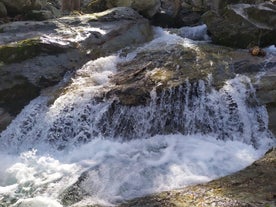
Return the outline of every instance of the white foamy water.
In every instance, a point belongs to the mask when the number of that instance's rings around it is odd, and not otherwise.
[[[7,178],[1,181],[0,194],[0,201],[8,203],[13,198],[19,199],[15,204],[7,206],[49,206],[53,207],[60,206],[59,201],[59,195],[68,187],[75,182],[82,172],[87,172],[86,180],[85,178],[79,186],[87,196],[83,198],[82,203],[91,204],[99,203],[106,205],[110,205],[122,200],[144,195],[149,193],[181,187],[191,184],[204,182],[236,171],[250,164],[264,153],[264,149],[255,150],[254,147],[238,141],[219,141],[210,136],[196,135],[191,135],[187,136],[181,135],[159,135],[148,139],[141,139],[123,143],[110,140],[95,139],[89,143],[69,152],[62,152],[55,155],[48,156],[42,155],[36,155],[35,151],[26,152],[21,154],[16,163],[12,164],[6,169],[1,169],[1,175]]]
[[[182,187],[192,184],[205,182],[228,174],[244,168],[260,157],[271,146],[276,144],[267,128],[268,117],[264,106],[258,106],[254,97],[254,91],[249,78],[242,75],[227,81],[223,87],[218,91],[212,87],[212,78],[192,83],[188,80],[180,87],[165,91],[159,95],[154,89],[151,94],[151,102],[146,106],[129,107],[117,105],[115,100],[98,100],[101,95],[108,91],[113,85],[108,81],[116,72],[116,64],[135,58],[137,52],[146,51],[177,44],[196,49],[196,45],[193,41],[170,34],[159,29],[153,41],[124,57],[114,55],[91,61],[78,70],[71,84],[53,101],[54,94],[43,95],[32,101],[0,136],[1,159],[0,164],[0,207],[62,207],[62,201],[72,206],[100,204],[109,206],[125,200],[155,192]],[[75,196],[72,202],[72,192]]]

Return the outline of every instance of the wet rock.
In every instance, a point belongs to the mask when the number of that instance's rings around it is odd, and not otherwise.
[[[166,46],[166,50],[161,46],[157,49],[139,53],[132,61],[122,64],[118,66],[119,73],[115,75],[112,80],[117,86],[107,95],[110,96],[117,95],[122,103],[128,105],[134,105],[145,104],[149,99],[150,91],[155,87],[160,88],[160,90],[181,85],[188,79],[192,82],[195,82],[201,79],[206,79],[211,73],[213,78],[213,85],[217,88],[223,86],[225,80],[232,78],[237,74],[241,74],[256,73],[261,71],[265,61],[263,58],[257,58],[253,57],[246,51],[236,51],[229,48],[216,46],[208,44],[199,44],[194,47],[185,47],[176,44],[174,45]],[[133,92],[132,88],[139,88],[140,90]],[[134,94],[137,94],[137,103],[135,101]]]
[[[274,4],[267,2],[255,5],[251,4],[239,4],[229,5],[226,7],[221,15],[213,11],[209,11],[203,15],[203,20],[205,24],[207,24],[208,29],[211,34],[212,39],[215,43],[228,46],[242,48],[248,48],[252,47],[256,45],[263,47],[270,45],[276,44],[275,35],[276,37],[276,7]]]
[[[120,205],[120,207],[129,207],[152,206],[170,206],[179,207],[202,206],[233,207],[243,207],[254,206],[258,207],[269,206],[274,206],[275,202],[276,174],[275,176],[276,160],[276,148],[270,150],[259,160],[255,162],[250,166],[238,172],[207,183],[188,187],[181,189],[152,195],[135,199]]]

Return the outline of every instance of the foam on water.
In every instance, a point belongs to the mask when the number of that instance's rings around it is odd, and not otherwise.
[[[58,153],[52,157],[40,155],[36,155],[36,151],[31,151],[21,154],[20,160],[8,168],[2,175],[8,177],[10,181],[1,182],[0,195],[0,201],[8,203],[11,199],[20,199],[13,206],[45,206],[54,207],[58,206],[59,196],[65,189],[75,182],[82,172],[86,172],[86,178],[79,185],[86,195],[90,195],[85,199],[86,204],[101,203],[101,204],[110,205],[123,200],[144,195],[149,193],[181,187],[191,184],[205,182],[241,169],[260,157],[264,152],[265,148],[256,150],[253,146],[237,141],[228,141],[216,140],[213,136],[193,135],[185,135],[159,135],[149,139],[141,139],[123,143],[110,140],[95,139],[89,143],[69,152]]]
[[[117,64],[134,58],[138,52],[163,48],[175,44],[196,48],[195,42],[161,30],[157,29],[156,38],[149,43],[124,57],[116,55],[101,58],[87,63],[77,71],[71,83],[58,98],[52,101],[53,97],[46,95],[42,95],[29,104],[0,136],[1,159],[0,163],[0,206],[25,207],[60,207],[62,196],[76,181],[83,196],[79,205],[94,204],[113,205],[121,201],[150,193],[177,188],[192,184],[204,182],[239,170],[250,164],[261,156],[270,146],[276,145],[267,127],[267,113],[264,106],[257,106],[254,94],[254,90],[248,77],[240,76],[226,82],[224,86],[218,91],[212,88],[212,77],[191,84],[188,79],[184,85],[158,94],[154,89],[151,93],[151,101],[148,106],[129,107],[116,105],[116,100],[97,101],[97,97],[109,90],[113,86],[109,81],[111,76],[115,74]],[[121,142],[125,137],[128,142]]]

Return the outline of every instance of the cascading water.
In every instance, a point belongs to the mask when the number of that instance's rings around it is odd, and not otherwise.
[[[268,118],[265,107],[258,105],[254,95],[254,90],[247,76],[239,76],[226,82],[220,90],[212,88],[212,77],[196,82],[191,82],[187,79],[182,85],[158,93],[154,88],[151,93],[151,99],[147,106],[121,106],[117,100],[98,98],[113,87],[108,78],[116,73],[116,65],[121,62],[128,61],[134,58],[137,52],[155,48],[161,44],[172,44],[180,41],[190,46],[190,41],[176,36],[162,33],[154,40],[143,47],[125,57],[117,55],[101,58],[89,62],[79,70],[71,85],[52,103],[53,97],[45,94],[32,101],[18,116],[6,130],[1,133],[0,200],[0,206],[24,207],[23,206],[56,207],[73,204],[78,201],[78,206],[93,204],[112,205],[123,200],[132,198],[154,192],[181,187],[191,184],[208,181],[241,169],[260,157],[269,147],[275,144],[272,136],[267,127]],[[75,192],[74,202],[66,194],[70,194],[73,188]],[[78,189],[72,187],[77,181]]]

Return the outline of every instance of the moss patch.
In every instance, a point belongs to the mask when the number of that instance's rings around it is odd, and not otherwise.
[[[32,58],[33,57],[37,55],[38,52],[39,54],[39,48],[40,40],[38,39],[27,39],[29,40],[24,40],[19,42],[13,43],[6,45],[0,46],[0,61],[7,63],[20,62],[26,59]]]
[[[48,53],[58,53],[63,51],[65,49],[59,47],[55,45],[51,45],[40,42],[42,41],[38,38],[30,38],[32,39],[28,39],[5,45],[0,46],[0,62],[7,63],[14,63],[23,61],[34,57],[37,56],[43,52]]]

